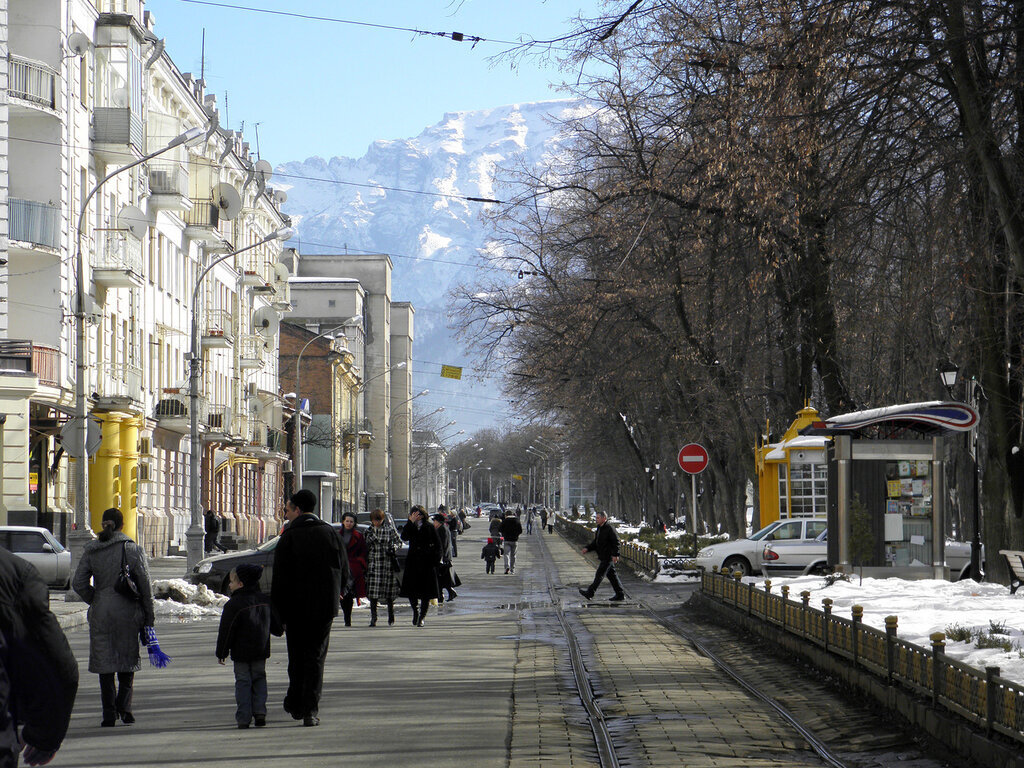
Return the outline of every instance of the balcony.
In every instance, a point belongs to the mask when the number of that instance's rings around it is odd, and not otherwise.
[[[205,316],[205,323],[201,342],[204,349],[221,349],[232,348],[234,341],[234,332],[230,312],[226,310],[208,309]]]
[[[9,236],[12,250],[17,250],[14,243],[24,243],[34,248],[40,248],[55,252],[59,251],[61,235],[61,220],[60,209],[56,206],[45,203],[15,198],[8,199],[9,222]]]
[[[49,386],[60,387],[60,356],[58,350],[47,347],[34,345],[30,340],[1,339],[0,344],[0,369],[21,371],[35,373],[38,377],[40,383]]]
[[[270,453],[285,455],[287,454],[287,436],[284,430],[273,428],[268,426],[266,432],[266,447]]]
[[[184,213],[183,217],[186,225],[185,234],[188,238],[205,242],[207,252],[223,252],[226,246],[225,239],[220,227],[220,208],[211,200],[192,200],[192,208]]]
[[[160,428],[183,434],[190,432],[190,421],[189,410],[190,398],[187,392],[183,392],[178,388],[169,388],[163,390],[161,399],[157,403],[154,410],[154,416]],[[199,418],[202,423],[205,410],[204,401],[199,399]]]
[[[135,411],[139,409],[142,399],[142,369],[133,365],[117,363],[106,363],[99,366],[95,408],[100,411],[107,410],[122,410]]]
[[[188,195],[189,177],[187,168],[180,163],[164,161],[153,161],[148,164],[149,174],[150,207],[159,210],[188,211],[192,207],[192,203]]]
[[[252,456],[268,457],[270,452],[267,443],[267,438],[269,426],[262,420],[255,417],[238,417],[238,433],[243,436],[244,444],[239,447],[239,452]]]
[[[232,413],[230,407],[223,405],[211,405],[208,409],[206,416],[205,423],[207,430],[204,438],[208,440],[222,441],[226,441],[230,439],[233,433]]]
[[[144,130],[141,115],[130,107],[96,107],[93,112],[92,133],[95,153],[107,164],[120,164],[142,156],[144,145]]]
[[[247,370],[258,369],[262,367],[265,342],[261,336],[255,335],[245,335],[240,337],[238,345],[240,352],[240,368]]]
[[[58,73],[43,63],[12,54],[8,56],[9,72],[8,94],[11,100],[10,107],[12,112],[16,114],[19,108],[25,108],[26,113],[55,113]]]
[[[99,251],[93,269],[93,283],[106,288],[142,287],[143,283],[143,270],[142,245],[141,241],[121,230],[100,230],[99,235]]]
[[[31,345],[31,359],[32,371],[38,375],[40,384],[56,387],[61,387],[60,364],[60,355],[59,350],[43,346]]]

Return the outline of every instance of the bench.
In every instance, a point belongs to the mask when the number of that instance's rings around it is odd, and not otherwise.
[[[1014,594],[1024,581],[1024,551],[1006,550],[1000,550],[1000,553],[1005,557],[1010,570],[1010,588],[1011,594]]]

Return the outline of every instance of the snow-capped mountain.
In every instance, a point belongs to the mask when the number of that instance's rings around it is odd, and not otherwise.
[[[330,161],[315,157],[279,165],[271,183],[289,193],[284,209],[298,229],[298,237],[288,243],[307,253],[381,252],[390,254],[394,265],[392,299],[412,302],[416,312],[414,353],[416,386],[432,389],[431,406],[442,404],[468,433],[502,420],[493,384],[485,388],[489,397],[470,401],[454,399],[453,394],[481,393],[481,385],[468,381],[476,371],[453,341],[446,309],[446,293],[452,283],[466,279],[465,271],[473,269],[490,236],[479,215],[484,205],[463,198],[501,198],[494,184],[494,168],[520,162],[533,166],[558,149],[561,139],[556,121],[579,113],[585,108],[578,101],[565,100],[509,105],[486,110],[449,113],[414,138],[375,141],[362,158],[333,157]],[[441,363],[465,366],[463,383],[438,378]]]

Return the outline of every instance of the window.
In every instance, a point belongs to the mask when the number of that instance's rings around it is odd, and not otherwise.
[[[809,517],[825,517],[827,508],[827,467],[823,462],[814,464],[791,464],[787,469],[784,465],[780,467],[779,490],[781,512],[784,517],[796,518]]]
[[[807,539],[816,538],[827,529],[827,522],[823,521],[807,521]]]
[[[45,540],[41,534],[32,532],[18,532],[12,531],[10,534],[10,551],[17,553],[39,554],[45,551],[43,547]]]
[[[328,299],[328,306],[331,307],[335,307],[336,305],[336,300],[332,299]]]

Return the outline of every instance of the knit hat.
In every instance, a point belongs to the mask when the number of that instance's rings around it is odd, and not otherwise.
[[[235,567],[235,572],[238,579],[244,586],[257,583],[259,580],[263,571],[263,566],[251,563],[243,563]]]
[[[488,538],[487,541],[488,544],[492,544],[494,543],[494,539],[492,538]]]

